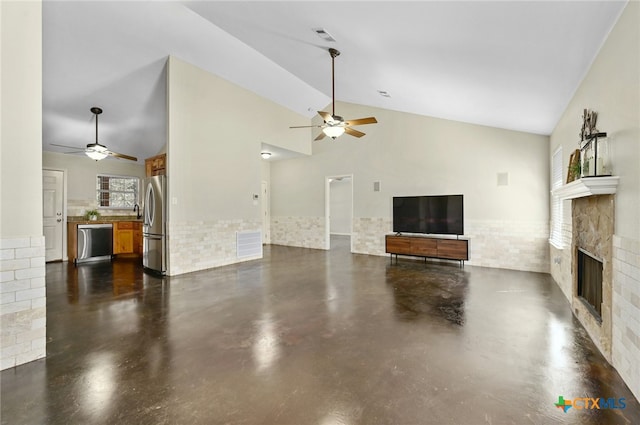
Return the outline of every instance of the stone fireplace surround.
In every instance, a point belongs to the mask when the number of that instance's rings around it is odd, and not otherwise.
[[[619,176],[605,176],[583,178],[567,184],[553,191],[553,195],[565,200],[572,200],[571,280],[572,281],[570,302],[575,315],[587,331],[593,341],[608,361],[612,363],[612,343],[613,269],[614,213],[614,197],[619,181]],[[578,247],[603,261],[601,318],[597,318],[577,295],[577,267]]]
[[[573,199],[572,206],[572,242],[571,247],[572,257],[572,293],[571,304],[575,314],[605,357],[611,362],[612,330],[613,257],[614,213],[614,195],[595,195]],[[603,261],[601,321],[596,317],[579,297],[577,292],[578,282],[577,276],[578,252],[579,247]]]

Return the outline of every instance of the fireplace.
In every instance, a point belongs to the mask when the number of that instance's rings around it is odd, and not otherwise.
[[[603,262],[585,250],[578,247],[577,258],[577,296],[585,303],[589,310],[595,317],[598,321],[602,322],[602,308],[603,266]]]
[[[613,257],[614,217],[614,199],[620,177],[615,176],[585,177],[569,183],[558,189],[553,190],[553,194],[564,200],[571,200],[572,212],[571,243],[571,272],[572,284],[570,302],[575,315],[598,348],[608,361],[612,360],[611,354],[612,338]],[[599,265],[592,264],[591,259],[595,259]],[[586,253],[590,259],[580,258]]]
[[[572,272],[573,276],[572,307],[575,314],[606,359],[611,360],[612,329],[612,295],[613,291],[612,246],[614,223],[614,195],[596,195],[572,199]]]

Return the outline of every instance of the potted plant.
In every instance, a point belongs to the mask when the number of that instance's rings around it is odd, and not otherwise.
[[[95,209],[91,209],[93,210],[87,210],[85,214],[85,216],[88,220],[92,220],[92,221],[96,220],[100,217],[100,213]]]

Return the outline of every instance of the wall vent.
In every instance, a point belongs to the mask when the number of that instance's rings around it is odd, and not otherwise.
[[[262,248],[262,242],[261,231],[256,231],[236,232],[237,252],[237,258],[258,257],[262,257],[263,253]]]
[[[326,41],[331,42],[336,42],[336,41],[325,29],[321,28],[313,28],[312,31],[313,31],[321,38]]]
[[[500,186],[508,186],[509,184],[509,173],[507,172],[501,172],[497,174],[497,185]]]

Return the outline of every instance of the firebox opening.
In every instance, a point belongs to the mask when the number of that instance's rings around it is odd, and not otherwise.
[[[596,318],[601,322],[602,287],[603,275],[603,262],[593,256],[585,250],[578,248],[577,292],[577,294]]]

